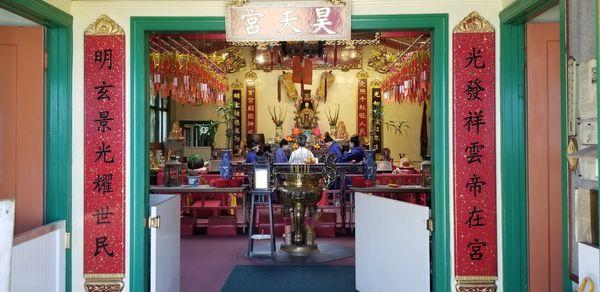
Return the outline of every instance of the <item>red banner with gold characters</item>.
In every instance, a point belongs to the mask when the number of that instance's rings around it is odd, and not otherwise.
[[[114,291],[123,285],[122,280],[125,270],[125,175],[125,36],[122,28],[103,14],[85,30],[84,45],[84,66],[85,104],[84,131],[85,135],[84,154],[84,274],[86,280],[86,290],[95,289],[105,289],[101,291]]]
[[[254,71],[250,71],[245,75],[246,81],[246,134],[256,134],[256,92],[257,88],[256,83],[257,76]]]
[[[383,117],[382,115],[376,118],[372,118],[372,140],[369,148],[377,153],[381,153],[383,146]],[[374,79],[376,80],[371,81],[371,101],[372,106],[383,106],[382,102],[381,87],[381,81],[378,79]]]
[[[368,137],[368,125],[369,121],[368,106],[368,73],[364,71],[360,71],[357,75],[358,84],[357,103],[357,133],[361,138]]]
[[[235,111],[234,113],[235,117],[233,121],[232,130],[232,149],[233,153],[238,154],[241,152],[242,140],[242,90],[243,84],[237,79],[232,85],[232,93],[231,97],[235,105]]]
[[[496,174],[495,129],[495,35],[493,26],[474,11],[456,26],[453,33],[453,90],[454,182],[455,272],[459,291],[485,291],[495,285],[497,274],[497,236],[496,213]]]

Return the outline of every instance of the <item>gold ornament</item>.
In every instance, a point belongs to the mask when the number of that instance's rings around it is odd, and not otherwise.
[[[380,88],[382,83],[381,80],[377,79],[375,79],[371,81],[370,86],[373,88]]]
[[[231,84],[231,88],[237,90],[241,90],[243,86],[243,85],[237,78],[236,81]]]
[[[494,32],[494,28],[490,22],[485,19],[478,13],[474,11],[466,17],[454,28],[453,33],[481,33]]]
[[[322,99],[326,100],[325,87],[325,82],[327,85],[327,91],[332,86],[335,81],[335,77],[331,71],[324,71],[321,75],[319,85],[317,91],[317,97],[319,100]]]
[[[350,47],[360,46],[379,45],[380,43],[381,33],[379,32],[375,32],[374,34],[374,38],[372,39],[362,39],[340,40],[331,40],[325,41],[325,45],[329,45],[333,46],[334,45]]]
[[[249,81],[255,81],[257,79],[257,75],[254,71],[250,71],[245,74],[245,79]]]
[[[228,4],[229,6],[240,7],[246,4],[247,2],[247,0],[233,0]]]
[[[368,61],[368,66],[372,68],[376,71],[383,74],[387,73],[392,65],[397,62],[398,56],[386,51],[382,48],[378,48],[373,50],[371,56]]]
[[[356,78],[359,79],[367,79],[369,78],[369,74],[365,71],[360,71],[359,73],[358,71]]]
[[[93,23],[89,25],[84,34],[87,35],[125,35],[124,31],[119,25],[106,15],[102,15],[96,19]]]
[[[496,292],[496,286],[495,281],[496,283],[497,277],[495,276],[456,276],[456,290],[459,292]]]
[[[225,57],[219,57],[220,61],[216,62],[219,67],[223,69],[227,73],[234,73],[245,67],[246,67],[246,61],[241,55],[239,49],[233,49],[226,52]]]
[[[284,90],[289,99],[297,100],[299,96],[297,91],[292,80],[292,73],[288,72],[282,72],[282,73],[279,78],[280,85]]]
[[[122,279],[124,275],[122,274],[85,274],[84,277],[85,279],[84,288],[86,292],[120,292],[124,289],[124,284]]]

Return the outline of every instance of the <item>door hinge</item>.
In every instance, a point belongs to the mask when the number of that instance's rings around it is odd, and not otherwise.
[[[155,216],[148,218],[148,227],[150,228],[154,228],[159,229],[160,227],[160,216]]]
[[[428,219],[427,222],[427,230],[429,230],[431,232],[435,231],[434,230],[434,224],[433,219]]]
[[[47,70],[48,66],[48,53],[46,52],[44,52],[44,70]]]
[[[71,234],[70,232],[66,232],[65,235],[65,249],[70,250],[71,248]]]

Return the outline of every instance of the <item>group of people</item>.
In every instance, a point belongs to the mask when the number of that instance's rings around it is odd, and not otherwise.
[[[364,157],[364,150],[361,144],[359,135],[353,135],[349,141],[349,151],[343,152],[340,144],[335,141],[327,132],[324,138],[325,145],[329,153],[333,153],[336,158],[336,163],[352,163],[361,162]],[[306,148],[306,138],[304,135],[300,135],[297,140],[298,144],[298,148],[292,152],[290,156],[288,157],[287,153],[289,149],[289,143],[286,139],[281,139],[280,146],[276,151],[274,157],[274,163],[284,163],[297,164],[304,163],[308,160],[314,160],[314,155],[310,150]],[[246,159],[246,163],[256,163],[258,159],[259,145],[253,145],[247,155]]]

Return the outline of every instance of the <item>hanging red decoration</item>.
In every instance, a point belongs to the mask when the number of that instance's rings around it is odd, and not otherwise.
[[[393,97],[396,102],[422,103],[430,100],[430,84],[429,80],[430,70],[430,50],[417,50],[409,53],[404,56],[390,70],[391,71],[384,80],[382,84],[382,91]]]
[[[191,104],[218,103],[223,102],[228,88],[228,78],[221,68],[217,66],[204,54],[192,54],[166,51],[164,52],[155,51],[150,54],[150,80],[152,81],[153,94],[158,95],[164,98],[168,97],[177,102],[183,104]]]

